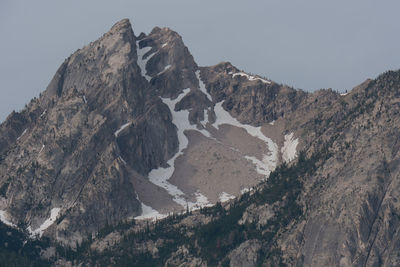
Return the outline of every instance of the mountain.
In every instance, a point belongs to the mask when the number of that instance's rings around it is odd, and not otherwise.
[[[399,162],[399,102],[400,71],[390,71],[373,80],[367,80],[346,94],[340,94],[329,89],[309,93],[279,84],[266,78],[243,72],[227,61],[208,67],[199,67],[178,34],[167,28],[154,28],[150,34],[135,35],[129,21],[125,19],[116,24],[99,39],[78,50],[65,60],[44,92],[19,112],[13,112],[0,127],[0,219],[11,229],[28,238],[28,243],[42,239],[41,255],[55,265],[80,264],[96,265],[235,266],[322,266],[399,266]],[[38,253],[22,255],[21,261],[34,260]]]

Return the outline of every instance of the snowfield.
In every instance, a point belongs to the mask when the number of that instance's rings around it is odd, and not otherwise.
[[[262,161],[258,160],[254,161],[255,158],[249,157],[246,159],[253,161],[253,163],[257,162],[256,166],[259,173],[267,176],[272,171],[276,168],[277,164],[278,156],[278,146],[269,138],[264,135],[261,130],[261,127],[255,127],[250,125],[242,124],[235,118],[230,115],[229,112],[225,111],[222,106],[223,100],[215,105],[214,110],[216,117],[216,121],[212,125],[218,130],[220,125],[226,124],[245,129],[249,135],[253,136],[265,142],[269,150],[263,157]]]
[[[173,176],[175,169],[175,162],[178,157],[184,154],[184,150],[188,147],[189,141],[184,131],[191,130],[198,131],[208,138],[215,139],[207,129],[198,129],[196,125],[190,124],[189,117],[189,110],[182,110],[176,111],[174,106],[190,93],[191,88],[186,88],[175,99],[161,98],[164,104],[168,106],[172,116],[172,123],[176,126],[179,145],[177,153],[167,161],[167,167],[161,167],[151,170],[148,175],[149,181],[156,185],[165,189],[172,197],[174,201],[184,208],[197,209],[201,207],[212,205],[204,194],[198,191],[194,195],[195,199],[193,203],[188,196],[177,186],[168,181]],[[265,143],[265,148],[260,159],[253,156],[245,155],[243,157],[251,162],[255,167],[256,171],[266,179],[269,175],[277,166],[279,154],[282,153],[282,159],[287,162],[296,158],[296,148],[298,144],[298,139],[294,139],[293,134],[284,135],[285,141],[283,146],[280,150],[278,145],[262,133],[261,128],[241,123],[222,107],[223,101],[214,105],[215,121],[212,125],[215,129],[219,130],[220,126],[225,124],[244,129],[249,135],[259,139]],[[150,219],[161,218],[165,215],[159,213],[157,210],[142,203],[142,207],[143,213],[135,219]],[[212,102],[212,96],[207,92],[204,84],[200,77],[200,71],[195,71],[199,82],[199,88],[207,97]],[[224,202],[236,197],[225,192],[218,193],[219,201]],[[200,123],[205,127],[209,123],[207,111],[212,112],[208,109],[204,109],[204,120]],[[124,124],[119,131],[123,129],[128,124]],[[243,189],[244,193],[251,189]],[[120,133],[117,131],[116,136]]]

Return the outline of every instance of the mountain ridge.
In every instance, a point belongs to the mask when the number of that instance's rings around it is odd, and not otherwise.
[[[136,37],[127,19],[115,24],[108,33],[76,52],[65,60],[43,94],[19,113],[13,112],[0,127],[0,207],[3,217],[26,230],[50,238],[54,243],[75,247],[85,263],[98,264],[95,259],[89,259],[88,255],[111,240],[117,244],[108,248],[114,250],[124,243],[124,236],[136,236],[149,227],[161,235],[159,243],[148,230],[131,245],[142,248],[123,255],[115,254],[118,259],[151,254],[148,259],[167,265],[192,264],[215,265],[224,264],[253,266],[257,263],[265,265],[365,265],[383,262],[395,264],[398,220],[397,193],[399,121],[398,117],[399,71],[389,71],[372,80],[367,80],[343,96],[329,89],[308,93],[241,71],[226,61],[210,67],[199,67],[178,34],[167,28],[154,28],[149,35],[143,33]],[[117,226],[126,221],[126,234],[112,230],[93,240],[103,227]],[[209,238],[197,234],[220,227],[222,221],[231,227]],[[161,218],[171,213],[176,214],[150,226],[141,220],[147,218]],[[165,237],[156,229],[166,229],[174,238]],[[380,243],[391,243],[390,249],[381,250]],[[182,243],[174,231],[178,231],[186,241]],[[161,256],[158,251],[163,249],[170,251]],[[223,247],[220,253],[213,252],[219,247]],[[249,262],[243,257],[253,255]],[[88,241],[91,247],[82,248]]]

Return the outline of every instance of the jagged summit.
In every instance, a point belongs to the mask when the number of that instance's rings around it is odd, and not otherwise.
[[[279,114],[267,114],[262,111],[263,107],[255,102],[254,96],[273,89],[268,81],[258,80],[239,71],[229,63],[222,64],[225,69],[217,67],[199,68],[179,35],[168,28],[154,28],[150,34],[135,37],[129,20],[125,19],[115,24],[109,31],[97,40],[78,50],[65,60],[41,97],[32,102],[21,114],[16,114],[1,125],[1,132],[10,134],[1,136],[1,151],[3,159],[0,166],[0,181],[5,189],[2,209],[14,224],[24,221],[34,233],[37,229],[65,243],[81,241],[83,232],[93,232],[106,222],[117,222],[126,218],[157,216],[185,209],[188,205],[192,208],[208,205],[240,195],[243,190],[256,184],[281,161],[290,161],[296,156],[296,148],[282,154],[280,147],[284,147],[284,134],[277,128],[278,133],[271,139],[267,129],[254,127],[278,118]],[[42,225],[50,215],[62,219],[58,224],[50,224],[49,229],[43,229]],[[269,97],[271,103],[279,95],[283,102],[286,96],[279,93],[279,87],[274,86],[274,94]],[[227,167],[233,170],[230,174],[220,171]],[[250,94],[246,87],[256,85]],[[287,142],[297,142],[294,135]],[[239,137],[243,145],[234,144]],[[243,178],[243,169],[250,175]],[[230,166],[233,159],[237,157],[236,164]]]
[[[167,265],[214,264],[239,266],[258,263],[275,266],[283,262],[289,265],[373,265],[382,261],[398,266],[399,186],[399,96],[400,72],[389,72],[361,84],[345,96],[331,90],[307,93],[243,71],[226,61],[210,67],[199,67],[178,34],[170,29],[156,27],[148,34],[135,36],[129,20],[125,19],[117,23],[102,37],[77,51],[64,61],[41,96],[32,100],[23,111],[12,113],[0,127],[0,219],[13,227],[19,225],[32,234],[48,236],[54,241],[73,246],[90,236],[95,236],[103,226],[123,225],[127,231],[114,231],[105,237],[99,236],[90,247],[101,252],[104,248],[135,255],[128,260],[152,259]],[[180,217],[174,216],[143,231],[141,221],[211,206],[219,202],[224,205]],[[163,226],[156,241],[148,239],[146,231]],[[117,255],[109,263],[125,262]],[[214,233],[208,240],[203,233]],[[240,196],[235,203],[229,201]],[[107,245],[117,243],[115,248]]]
[[[108,33],[114,33],[122,31],[126,31],[127,30],[132,29],[132,26],[129,19],[128,18],[124,18],[126,19],[123,19],[114,24]]]
[[[121,75],[126,74],[127,70],[131,69],[127,72],[139,72],[138,67],[134,65],[137,59],[136,50],[136,38],[132,30],[129,20],[125,19],[117,23],[105,34],[101,38],[78,50],[68,58],[64,62],[60,67],[44,93],[49,99],[55,96],[59,97],[63,94],[75,89],[81,92],[92,93],[87,91],[91,88],[96,88],[96,92],[92,92],[98,95],[98,90],[106,84],[110,87],[112,83],[117,83],[121,79]]]

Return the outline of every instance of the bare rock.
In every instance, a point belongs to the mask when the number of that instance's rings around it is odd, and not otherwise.
[[[259,251],[261,247],[261,243],[257,240],[247,240],[238,247],[230,252],[229,256],[228,256],[230,260],[230,266],[233,267],[237,266],[250,267],[256,266],[257,261],[258,257],[258,251]]]

